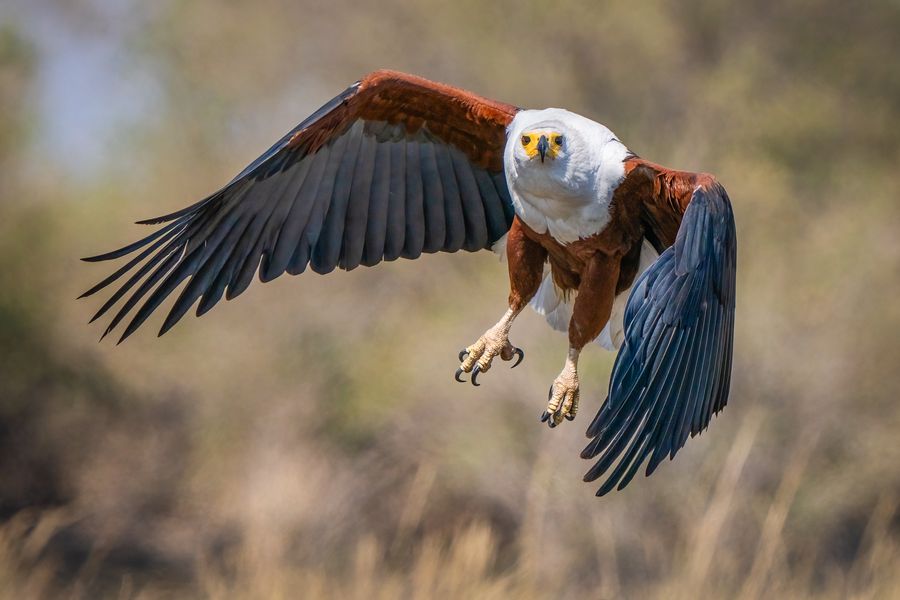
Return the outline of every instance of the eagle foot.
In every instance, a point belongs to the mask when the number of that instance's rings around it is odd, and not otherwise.
[[[551,429],[557,427],[564,419],[573,421],[577,413],[580,393],[577,375],[575,371],[564,370],[554,381],[548,393],[548,406],[541,416],[541,422],[546,422]]]
[[[457,381],[464,384],[465,380],[461,378],[463,373],[472,373],[470,382],[476,387],[481,385],[477,382],[478,375],[489,370],[494,357],[499,356],[504,362],[517,358],[511,368],[515,368],[524,359],[524,350],[511,345],[505,332],[499,331],[495,328],[488,331],[473,344],[460,351],[459,355],[460,365],[453,378]]]

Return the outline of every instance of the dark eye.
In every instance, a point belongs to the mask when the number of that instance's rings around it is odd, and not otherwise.
[[[562,145],[563,141],[563,136],[556,136],[554,139],[554,143],[559,146]]]
[[[531,140],[531,137],[526,135],[524,136],[522,136],[521,140],[523,145],[527,145],[530,144]]]

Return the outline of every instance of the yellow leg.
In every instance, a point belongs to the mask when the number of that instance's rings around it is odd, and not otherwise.
[[[518,313],[509,309],[497,324],[488,330],[473,344],[461,351],[459,356],[461,363],[455,374],[456,381],[465,382],[461,377],[462,373],[472,373],[471,383],[476,386],[481,385],[476,382],[479,373],[488,371],[494,357],[499,356],[502,360],[507,361],[518,358],[511,368],[518,365],[524,357],[524,352],[510,344],[508,336],[511,325]]]
[[[577,414],[579,398],[579,383],[577,371],[577,362],[581,350],[570,347],[564,368],[551,386],[548,396],[548,405],[541,418],[542,422],[547,422],[552,429],[560,424],[564,418],[571,421]]]

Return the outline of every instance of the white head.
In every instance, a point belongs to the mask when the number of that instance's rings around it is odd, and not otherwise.
[[[608,205],[614,190],[624,175],[623,161],[629,154],[627,149],[607,127],[564,109],[521,110],[509,126],[504,161],[509,185],[517,211],[537,232],[555,228],[552,222],[538,227],[535,211],[548,221],[557,221],[572,218],[584,220],[583,225],[578,225],[578,237],[584,237],[585,227],[593,227],[601,217],[606,218]],[[590,210],[589,205],[602,204],[603,210]],[[572,235],[560,233],[566,238]],[[588,208],[586,215],[582,208]]]

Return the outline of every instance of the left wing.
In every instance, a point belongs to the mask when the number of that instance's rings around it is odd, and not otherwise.
[[[710,176],[672,171],[639,160],[638,169],[650,179],[639,194],[645,235],[662,255],[635,281],[627,304],[624,322],[625,340],[615,361],[607,398],[586,432],[592,440],[580,455],[588,459],[599,458],[583,479],[592,482],[614,468],[596,494],[600,497],[615,488],[624,488],[649,456],[646,473],[649,477],[666,455],[672,459],[688,438],[700,433],[727,402],[731,369],[735,299],[736,240],[731,203],[723,187]]]
[[[147,237],[118,250],[83,260],[100,262],[138,253],[118,270],[82,295],[89,296],[130,274],[93,317],[97,319],[124,297],[104,336],[139,305],[119,342],[132,334],[183,281],[188,281],[166,318],[159,335],[167,332],[199,299],[198,316],[211,309],[224,294],[229,300],[245,290],[258,270],[261,281],[270,281],[285,272],[298,274],[309,268],[321,273],[436,252],[474,251],[489,247],[506,233],[514,215],[502,166],[507,128],[518,108],[411,75],[390,71],[377,71],[361,79],[303,121],[218,192],[180,211],[141,223],[169,223]]]

